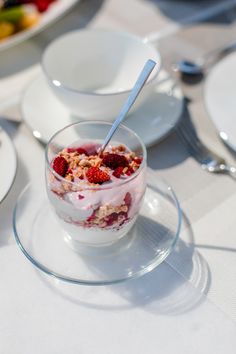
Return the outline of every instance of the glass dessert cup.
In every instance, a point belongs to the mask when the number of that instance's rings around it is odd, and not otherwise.
[[[131,130],[124,126],[120,126],[109,145],[104,151],[104,155],[123,156],[117,159],[127,163],[117,167],[117,161],[113,161],[105,164],[105,158],[99,158],[96,153],[111,127],[111,123],[98,121],[87,121],[73,124],[66,127],[55,134],[48,143],[46,150],[46,184],[49,201],[62,227],[66,232],[66,240],[75,250],[80,250],[84,247],[98,247],[111,245],[127,235],[137,219],[141,206],[146,187],[146,148],[138,136]],[[97,181],[97,166],[99,166],[99,178],[105,174],[105,180]],[[57,158],[59,163],[55,164]]]

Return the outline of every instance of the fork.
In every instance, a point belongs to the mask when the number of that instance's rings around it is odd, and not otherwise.
[[[177,134],[188,150],[191,155],[198,161],[203,169],[211,173],[218,173],[227,174],[231,177],[236,180],[236,168],[233,166],[228,164],[225,159],[209,149],[209,148],[205,146],[198,136],[194,126],[189,117],[184,117],[179,124],[176,129]]]

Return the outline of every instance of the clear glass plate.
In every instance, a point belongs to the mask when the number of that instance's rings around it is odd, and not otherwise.
[[[13,224],[16,241],[24,255],[38,268],[45,273],[61,280],[77,284],[96,285],[103,285],[117,283],[142,276],[157,267],[171,252],[178,238],[181,224],[181,210],[175,194],[169,185],[159,179],[152,173],[148,178],[148,185],[140,215],[131,231],[124,238],[109,246],[100,247],[84,246],[79,252],[72,249],[66,241],[68,239],[65,231],[61,229],[60,225],[48,201],[44,185],[39,183],[28,184],[19,197],[14,211]]]

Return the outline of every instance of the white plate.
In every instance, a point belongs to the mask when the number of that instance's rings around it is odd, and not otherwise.
[[[0,51],[6,49],[19,43],[29,38],[43,30],[48,26],[58,19],[63,15],[74,5],[79,1],[77,0],[57,0],[56,2],[51,4],[51,5],[47,11],[41,15],[41,18],[39,24],[27,30],[18,33],[13,35],[4,41],[0,43]]]
[[[217,64],[212,70],[206,80],[205,87],[205,102],[207,110],[220,136],[232,149],[236,151],[236,97],[235,93],[236,77],[236,53],[232,53]]]
[[[0,125],[0,159],[1,163],[0,176],[0,202],[2,202],[4,198],[5,198],[11,187],[13,183],[15,177],[17,165],[17,160],[15,151],[14,147],[10,138],[4,130],[3,130]]]
[[[170,77],[166,72],[162,70],[158,77],[157,83],[152,94],[138,110],[128,116],[124,124],[134,130],[142,139],[147,146],[150,146],[164,138],[176,125],[181,115],[183,107],[183,95],[180,88]],[[30,128],[34,136],[45,144],[56,131],[71,123],[75,120],[64,106],[59,102],[50,89],[42,73],[38,78],[34,80],[25,92],[22,101],[22,114],[26,123]]]

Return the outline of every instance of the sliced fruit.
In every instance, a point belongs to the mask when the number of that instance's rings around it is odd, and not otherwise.
[[[4,21],[5,22],[0,22],[0,40],[2,40],[6,38],[7,38],[14,33],[15,29],[14,25],[12,23]]]
[[[15,6],[17,7],[8,8],[10,9],[5,9],[0,11],[0,22],[10,22],[14,24],[16,24],[23,16],[25,12],[24,7],[22,6]]]
[[[110,176],[104,171],[96,167],[93,167],[89,168],[86,174],[86,176],[87,178],[90,183],[101,184],[105,182],[110,180]]]

